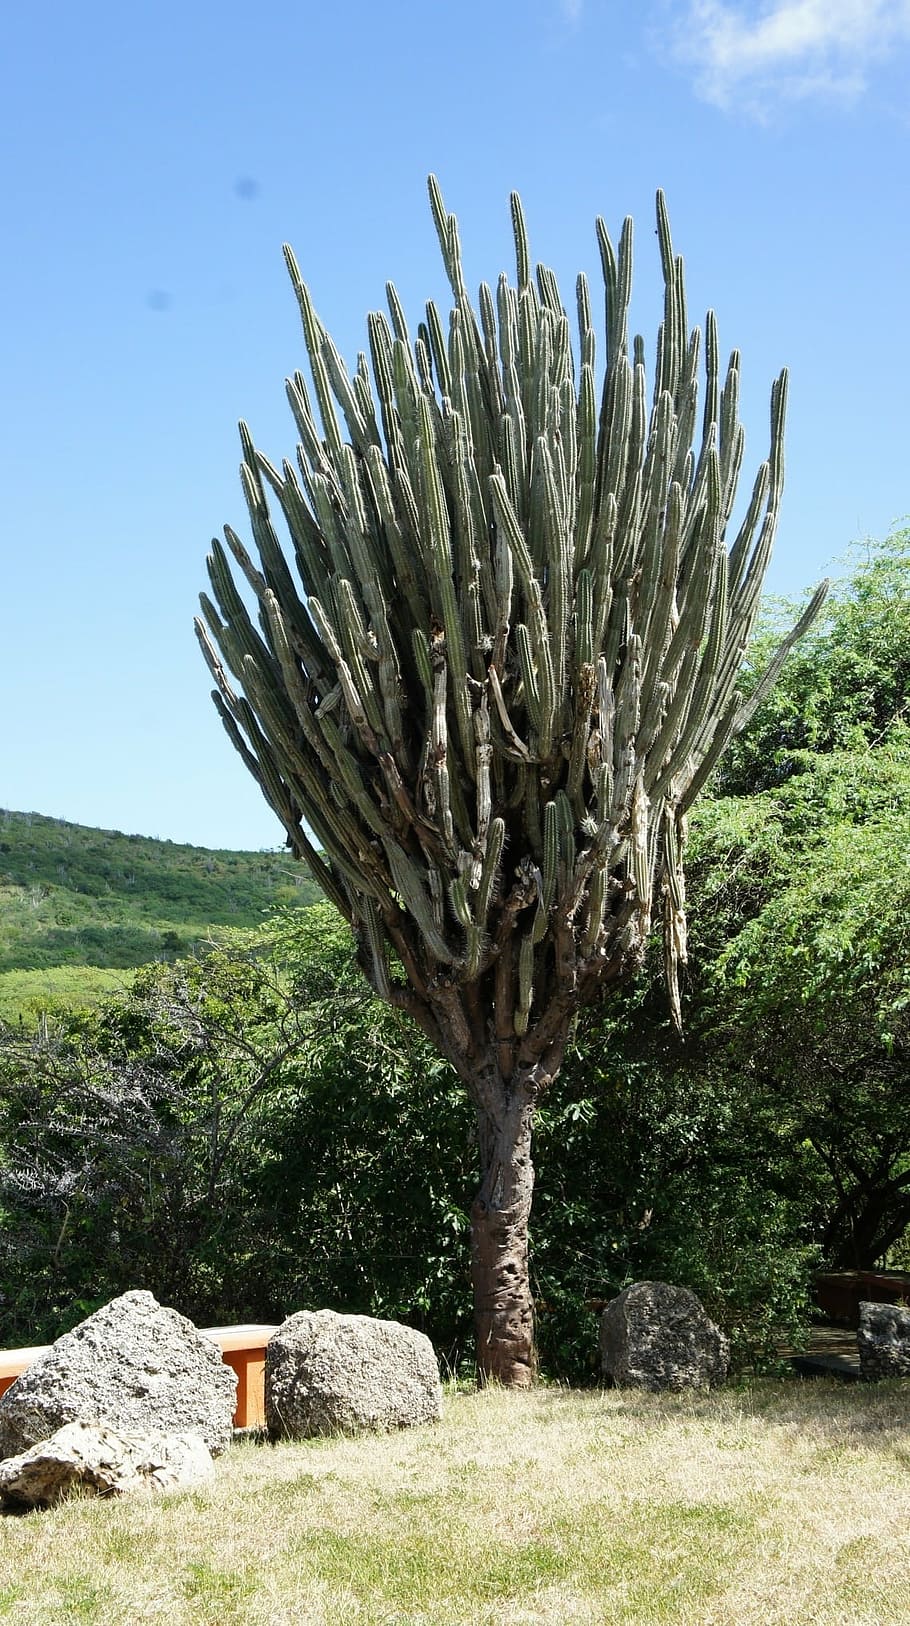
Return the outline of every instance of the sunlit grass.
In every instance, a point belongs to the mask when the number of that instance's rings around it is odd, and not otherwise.
[[[14,1026],[20,1019],[34,1027],[36,1013],[48,1009],[71,1008],[90,1008],[100,1003],[109,995],[119,993],[129,987],[134,973],[128,970],[103,967],[73,965],[33,970],[13,970],[0,973],[0,1018]]]
[[[451,1394],[441,1425],[396,1434],[273,1446],[245,1441],[219,1461],[213,1486],[170,1497],[103,1503],[80,1501],[0,1523],[0,1618],[18,1622],[158,1620],[179,1623],[322,1623],[331,1626],[555,1626],[567,1622],[654,1626],[901,1626],[910,1618],[910,1394],[898,1385],[850,1389],[831,1384],[791,1382],[733,1389],[708,1397],[567,1392]]]

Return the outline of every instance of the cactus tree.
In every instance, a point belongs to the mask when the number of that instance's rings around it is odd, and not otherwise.
[[[215,603],[204,594],[198,633],[216,685],[213,697],[229,736],[285,828],[289,843],[351,925],[361,968],[379,997],[408,1012],[458,1072],[477,1111],[481,1182],[472,1208],[472,1258],[479,1373],[509,1383],[529,1382],[535,1358],[527,1241],[533,1179],[530,1149],[534,1106],[558,1072],[577,1009],[636,970],[654,922],[660,922],[670,1003],[678,1017],[677,968],[687,953],[682,863],[686,812],[732,736],[745,724],[819,600],[783,645],[748,702],[735,687],[774,535],[782,487],[786,375],[772,385],[770,449],[729,549],[726,540],[743,452],[737,351],[721,374],[715,318],[689,331],[682,262],[674,253],[662,194],[656,208],[665,295],[650,402],[642,338],[628,336],[633,233],[628,219],[615,248],[601,220],[596,224],[606,299],[600,355],[587,279],[577,278],[577,349],[552,271],[531,267],[521,203],[511,199],[518,277],[469,301],[456,225],[431,177],[430,201],[453,299],[447,322],[432,302],[412,337],[393,285],[387,287],[388,313],[368,316],[369,350],[350,374],[316,312],[291,250],[284,251],[301,314],[309,366],[286,383],[299,438],[296,465],[273,466],[241,424],[241,477],[259,562],[229,526],[208,560]],[[293,547],[285,554],[273,523],[280,511]],[[239,592],[228,554],[248,584]]]

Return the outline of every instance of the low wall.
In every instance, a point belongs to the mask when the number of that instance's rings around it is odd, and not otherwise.
[[[859,1327],[859,1303],[866,1301],[885,1303],[910,1303],[910,1273],[894,1271],[870,1271],[821,1272],[815,1277],[814,1294],[816,1305],[829,1319],[850,1327]]]

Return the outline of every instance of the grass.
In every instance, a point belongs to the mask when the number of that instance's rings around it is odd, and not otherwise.
[[[66,965],[39,970],[19,970],[0,972],[0,1019],[14,1025],[22,1018],[32,1019],[36,1011],[62,1008],[90,1008],[102,1002],[106,997],[120,992],[129,986],[133,973],[129,970],[77,965]]]
[[[216,1626],[312,1623],[327,1626],[595,1626],[904,1626],[910,1615],[910,1440],[907,1387],[850,1388],[819,1381],[757,1384],[707,1397],[568,1392],[451,1394],[442,1425],[388,1436],[276,1445],[243,1442],[220,1460],[212,1487],[183,1494],[106,1503],[82,1501],[0,1522],[0,1619],[24,1623],[162,1621]]]

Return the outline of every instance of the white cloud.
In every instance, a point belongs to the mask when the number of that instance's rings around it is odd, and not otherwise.
[[[821,97],[853,101],[866,87],[868,66],[910,40],[910,0],[766,0],[758,9],[724,0],[690,0],[686,20],[677,27],[675,53],[694,67],[699,94],[724,109],[735,104],[759,112],[770,99]]]

